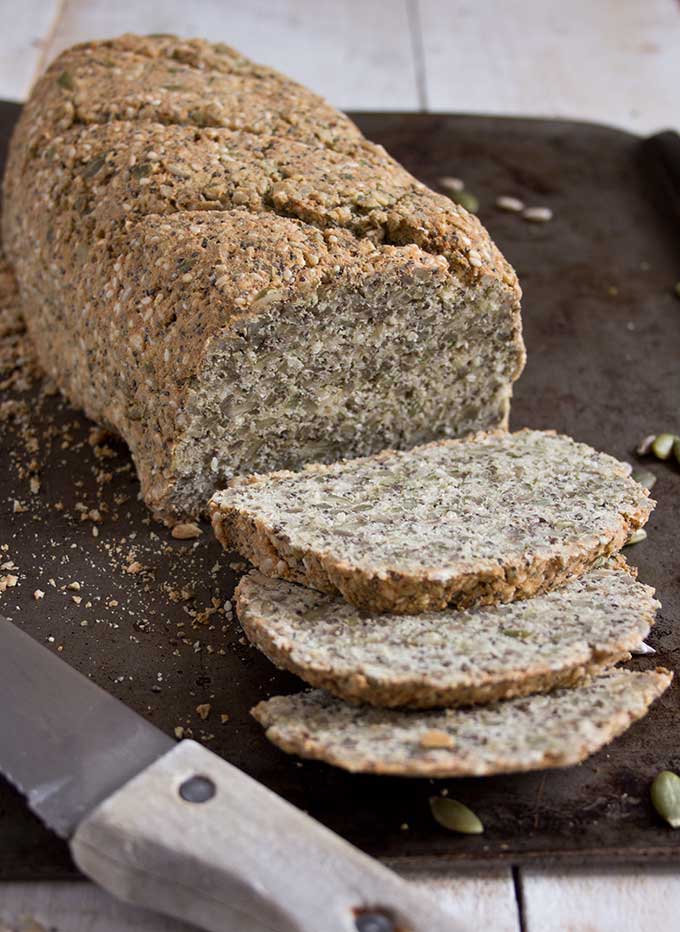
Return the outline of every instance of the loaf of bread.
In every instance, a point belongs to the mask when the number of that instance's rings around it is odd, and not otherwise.
[[[500,432],[428,444],[403,452],[389,451],[332,465],[312,465],[297,473],[284,472],[235,479],[211,500],[213,528],[223,546],[246,557],[263,573],[336,594],[368,612],[412,613],[524,599],[560,585],[589,568],[599,557],[617,552],[635,529],[646,523],[654,505],[646,490],[630,477],[631,467],[572,439],[546,431],[523,430],[515,433]]]
[[[168,524],[202,512],[211,493],[234,475],[357,456],[506,425],[511,388],[524,363],[517,278],[474,215],[420,184],[379,147],[365,140],[353,123],[308,90],[222,45],[170,37],[127,37],[77,46],[62,54],[38,81],[24,109],[11,145],[4,189],[3,243],[16,272],[27,324],[42,363],[70,401],[129,442],[146,503]]]

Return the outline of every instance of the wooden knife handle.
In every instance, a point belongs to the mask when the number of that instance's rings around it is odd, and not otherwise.
[[[424,894],[202,746],[186,739],[103,802],[81,823],[71,841],[72,854],[79,869],[117,897],[193,923],[212,932],[412,932],[454,932],[463,928]]]

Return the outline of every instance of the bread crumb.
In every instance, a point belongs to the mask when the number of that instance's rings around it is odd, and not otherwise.
[[[137,561],[133,561],[124,569],[129,574],[137,574],[142,571],[144,567],[141,563]]]
[[[195,710],[201,719],[205,721],[209,717],[211,710],[211,703],[204,703],[196,706]]]
[[[193,539],[201,536],[202,532],[198,525],[191,523],[181,523],[173,527],[171,532],[173,539],[184,540]]]
[[[33,594],[34,599],[37,601],[43,599],[45,595],[44,591],[40,589],[36,589]]]
[[[220,722],[223,724],[227,723],[230,719],[230,715],[227,713],[220,713]]]

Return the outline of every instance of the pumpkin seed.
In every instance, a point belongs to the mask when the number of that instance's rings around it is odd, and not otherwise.
[[[650,452],[652,444],[655,439],[655,435],[648,435],[642,439],[636,448],[635,452],[639,455],[642,456],[646,455]]]
[[[641,542],[647,539],[647,533],[642,527],[632,533],[626,542],[625,546],[630,546]]]
[[[530,633],[528,630],[520,629],[513,629],[511,628],[503,630],[503,634],[507,636],[522,640],[530,637]]]
[[[105,156],[99,156],[86,163],[83,168],[81,173],[83,178],[90,178],[98,173],[105,163]]]
[[[631,478],[646,489],[651,490],[658,479],[650,470],[634,470],[631,475]]]
[[[476,814],[466,806],[456,800],[446,797],[431,797],[429,801],[431,811],[434,818],[441,826],[455,832],[463,834],[481,834],[484,830],[483,824]]]
[[[653,781],[650,792],[652,803],[657,812],[674,828],[680,827],[680,777],[673,772],[665,770],[660,772]]]
[[[57,79],[57,84],[62,88],[66,90],[72,91],[74,88],[74,84],[72,76],[69,71],[63,71]]]
[[[676,437],[675,435],[668,433],[661,433],[655,437],[651,445],[651,451],[659,460],[666,460],[670,457]]]
[[[459,192],[450,192],[449,197],[455,202],[471,213],[477,213],[479,209],[479,199],[469,191],[463,190]]]
[[[142,162],[133,166],[130,170],[131,175],[136,178],[143,178],[148,176],[151,172],[153,167],[150,162]]]

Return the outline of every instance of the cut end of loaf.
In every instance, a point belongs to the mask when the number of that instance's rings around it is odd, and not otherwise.
[[[388,448],[405,449],[434,439],[456,437],[507,426],[512,381],[522,363],[522,352],[515,334],[509,306],[515,297],[496,282],[469,292],[451,282],[439,267],[402,256],[399,249],[388,248],[381,273],[358,285],[325,287],[306,304],[276,304],[276,294],[271,295],[272,308],[235,324],[231,331],[214,341],[186,408],[187,425],[173,453],[173,511],[187,514],[236,475],[284,469],[298,469],[310,462],[331,463],[339,459],[361,457]]]

